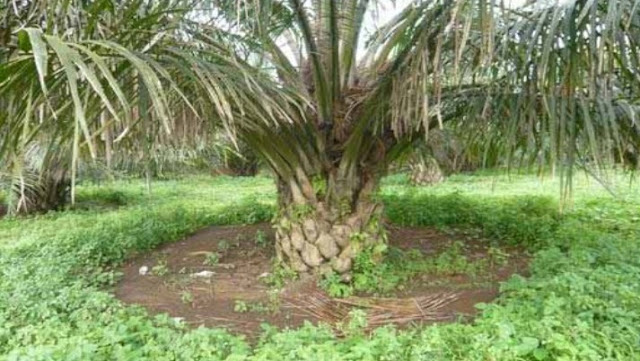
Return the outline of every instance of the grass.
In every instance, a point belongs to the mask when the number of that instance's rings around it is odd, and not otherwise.
[[[276,330],[267,326],[259,344],[252,346],[243,338],[218,329],[200,328],[194,330],[166,316],[150,317],[143,308],[124,306],[108,292],[118,277],[117,266],[134,253],[144,252],[163,243],[176,240],[206,225],[252,223],[270,220],[275,208],[273,183],[266,178],[193,177],[177,181],[154,182],[149,196],[143,182],[129,180],[103,186],[83,185],[78,196],[80,203],[76,209],[26,218],[0,220],[0,360],[396,360],[640,360],[640,194],[637,184],[619,186],[619,199],[613,198],[600,186],[577,176],[573,209],[558,213],[558,182],[527,175],[508,177],[485,175],[458,175],[433,188],[413,188],[400,175],[386,179],[380,194],[386,205],[386,217],[395,224],[472,228],[504,244],[525,244],[534,254],[530,278],[514,277],[504,284],[499,302],[479,306],[484,312],[471,324],[454,323],[399,331],[388,326],[368,335],[356,331],[363,326],[354,321],[348,338],[338,340],[327,327],[306,326],[297,330]]]
[[[180,209],[189,208],[193,213],[200,214],[206,213],[214,222],[231,223],[234,216],[236,223],[253,223],[264,219],[264,215],[241,208],[233,209],[235,205],[243,205],[248,208],[253,201],[267,208],[274,206],[275,190],[272,185],[272,181],[267,178],[243,178],[197,176],[186,179],[153,182],[150,195],[145,182],[136,180],[132,181],[119,181],[102,186],[85,185],[78,188],[78,206],[74,209],[63,212],[57,212],[25,218],[3,220],[0,226],[0,247],[23,246],[27,243],[57,233],[62,225],[71,224],[73,229],[78,231],[85,228],[93,228],[98,220],[108,218],[126,219],[131,214],[153,210],[168,211],[173,207]]]

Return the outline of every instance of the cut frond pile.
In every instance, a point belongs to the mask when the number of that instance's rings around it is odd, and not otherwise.
[[[344,299],[332,298],[327,296],[323,293],[317,291],[306,294],[285,298],[286,304],[299,310],[303,313],[320,322],[326,323],[333,327],[338,334],[342,334],[341,326],[348,322],[353,310],[365,310],[366,326],[365,331],[370,331],[376,328],[387,325],[404,325],[413,323],[451,320],[456,316],[443,310],[444,307],[458,299],[458,294],[453,292],[437,292],[427,296],[404,298],[349,297]]]

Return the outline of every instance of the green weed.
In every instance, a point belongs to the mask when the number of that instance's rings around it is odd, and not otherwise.
[[[423,254],[417,249],[406,251],[396,248],[390,248],[383,259],[376,256],[369,250],[359,253],[356,257],[352,273],[353,282],[345,283],[340,275],[330,271],[319,282],[320,287],[324,289],[333,297],[348,297],[358,292],[379,295],[388,295],[394,291],[404,289],[407,282],[422,274],[445,275],[467,275],[474,278],[485,275],[489,270],[487,259],[469,260],[463,252],[464,243],[457,241],[436,255],[429,257]]]
[[[153,266],[150,273],[156,276],[163,276],[168,274],[169,272],[169,268],[166,260],[162,259],[161,259]]]
[[[265,232],[261,230],[258,230],[255,235],[254,240],[255,245],[259,247],[264,248],[267,246],[268,242],[267,236]]]
[[[234,312],[241,313],[253,312],[256,313],[264,313],[275,314],[279,312],[281,303],[279,294],[279,290],[273,289],[268,292],[268,300],[265,302],[249,302],[241,300],[236,300],[234,304]]]
[[[185,290],[180,293],[180,299],[182,303],[187,304],[192,304],[194,300],[193,294],[190,292]]]
[[[217,249],[221,252],[225,253],[226,252],[230,249],[231,245],[229,241],[227,240],[219,240],[217,244]]]
[[[220,254],[216,252],[207,252],[207,253],[203,262],[203,265],[210,266],[217,266],[220,260]]]
[[[234,304],[234,312],[241,313],[245,313],[250,311],[249,304],[245,301],[240,300],[236,300]]]
[[[271,271],[262,279],[265,284],[274,289],[280,289],[289,281],[293,280],[297,278],[296,272],[284,264],[275,259],[274,259],[272,263]]]

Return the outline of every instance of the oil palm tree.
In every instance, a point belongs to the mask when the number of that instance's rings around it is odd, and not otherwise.
[[[91,140],[104,128],[97,125],[96,115],[106,113],[125,129],[150,121],[170,131],[171,108],[185,106],[208,119],[216,119],[233,138],[243,140],[274,172],[277,184],[279,212],[275,223],[277,256],[298,272],[339,272],[347,279],[356,255],[366,248],[380,254],[385,248],[385,233],[381,218],[382,206],[374,194],[389,165],[432,129],[448,123],[480,132],[507,155],[536,154],[534,159],[558,165],[568,180],[575,164],[605,166],[616,149],[638,143],[637,109],[640,84],[640,30],[639,1],[572,0],[514,8],[495,0],[411,1],[368,39],[363,30],[367,16],[384,2],[365,0],[247,0],[209,1],[201,12],[185,1],[135,2],[137,8],[163,8],[156,16],[118,26],[111,37],[82,25],[83,37],[46,27],[42,19],[16,34],[29,40],[30,46],[10,55],[0,69],[0,98],[13,109],[2,124],[3,148],[18,153],[25,139],[42,136],[24,120],[50,107],[67,113],[65,139],[73,140],[73,154],[96,152]],[[127,7],[124,3],[106,0],[78,3],[92,29],[103,29],[100,6]]]
[[[374,196],[378,181],[389,165],[419,138],[427,136],[430,129],[451,122],[486,134],[481,138],[506,155],[537,154],[535,158],[562,166],[564,178],[571,178],[572,164],[587,162],[605,164],[615,144],[632,144],[638,129],[634,120],[638,98],[638,5],[631,1],[571,1],[513,9],[492,1],[412,1],[398,16],[382,27],[362,49],[360,39],[367,9],[377,3],[366,1],[292,1],[288,2],[233,2],[227,21],[257,45],[256,50],[273,68],[281,84],[302,94],[311,106],[303,121],[279,127],[238,131],[268,162],[277,174],[280,208],[276,229],[279,256],[299,271],[313,269],[349,272],[355,255],[363,249],[384,250],[384,231],[380,219],[381,205]]]

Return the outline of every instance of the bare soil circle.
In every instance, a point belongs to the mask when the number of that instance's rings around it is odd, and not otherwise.
[[[317,279],[309,276],[289,282],[276,294],[264,281],[270,275],[274,253],[274,234],[269,224],[241,226],[213,226],[202,230],[180,241],[163,246],[151,252],[133,257],[122,266],[122,278],[115,287],[115,296],[125,303],[144,306],[151,314],[165,313],[194,327],[202,326],[226,328],[233,332],[245,334],[251,339],[259,335],[262,322],[281,328],[297,328],[307,321],[315,324],[322,322],[334,325],[342,321],[353,308],[362,308],[368,315],[371,328],[390,323],[403,327],[409,325],[470,319],[477,313],[476,304],[491,302],[498,296],[499,283],[518,273],[526,276],[528,259],[526,252],[518,248],[503,248],[508,256],[505,263],[491,268],[482,279],[463,274],[449,274],[445,275],[423,274],[417,276],[393,294],[380,297],[365,295],[343,299],[332,298],[317,286]],[[489,242],[474,236],[421,227],[389,227],[389,245],[404,250],[418,249],[426,256],[437,255],[457,241],[464,241],[464,255],[471,260],[488,258]]]

